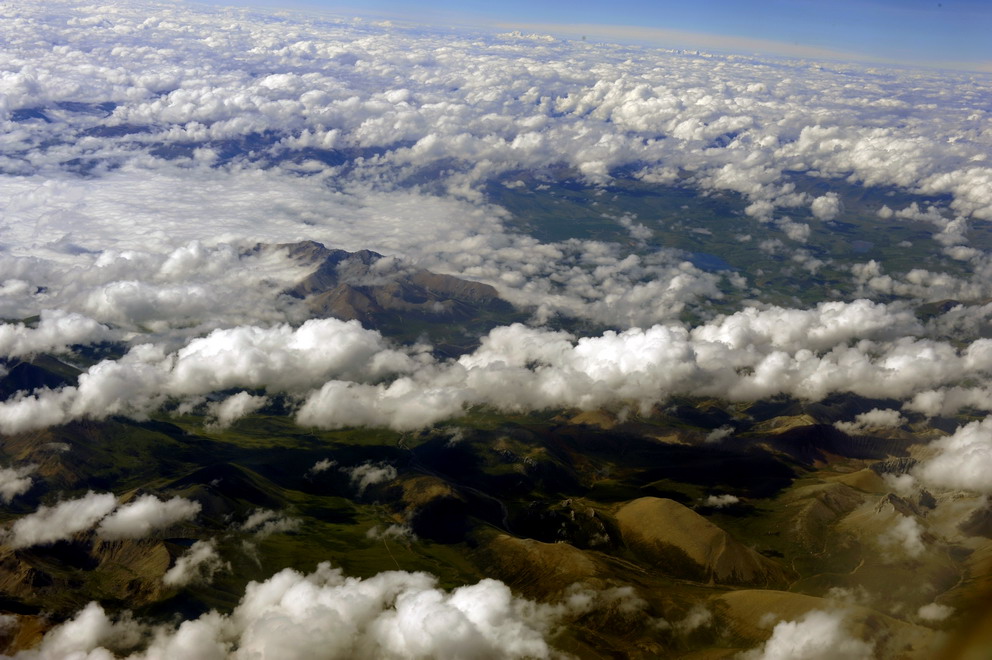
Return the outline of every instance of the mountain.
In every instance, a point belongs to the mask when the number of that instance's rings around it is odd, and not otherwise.
[[[683,578],[727,584],[785,585],[788,581],[788,572],[776,562],[739,543],[726,532],[699,514],[673,500],[663,498],[643,497],[623,505],[616,514],[624,540],[637,556],[667,573]]]
[[[353,252],[328,248],[314,241],[268,246],[256,246],[255,250],[266,249],[288,250],[289,257],[304,265],[313,266],[313,271],[284,292],[295,298],[302,299],[313,316],[361,321],[362,325],[403,341],[414,341],[425,335],[439,346],[441,354],[458,354],[476,345],[477,337],[493,327],[522,317],[492,286],[426,270],[368,250]]]

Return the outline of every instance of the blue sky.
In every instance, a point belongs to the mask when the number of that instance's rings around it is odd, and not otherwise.
[[[373,14],[432,23],[454,23],[534,29],[570,36],[584,34],[590,38],[643,42],[652,45],[791,55],[832,56],[936,65],[972,64],[979,68],[992,68],[992,0],[783,0],[654,0],[501,0],[497,2],[477,0],[296,0],[280,3],[273,0],[212,0],[214,4],[239,4],[308,7],[349,14]]]

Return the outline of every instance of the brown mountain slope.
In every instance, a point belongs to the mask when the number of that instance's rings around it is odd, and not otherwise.
[[[405,342],[427,340],[443,355],[459,355],[476,347],[479,338],[494,327],[522,320],[526,316],[500,297],[496,289],[490,285],[432,272],[368,250],[353,252],[331,249],[311,240],[298,243],[269,246],[257,245],[254,250],[286,250],[291,259],[314,270],[284,292],[289,296],[302,300],[313,317],[360,321],[364,327],[375,329],[392,338]]]
[[[773,560],[763,556],[733,539],[729,534],[690,509],[670,499],[644,497],[625,504],[615,513],[625,542],[637,555],[668,573],[682,578],[728,584],[784,585],[788,580],[787,571]]]
[[[470,318],[482,308],[494,304],[504,309],[508,304],[501,300],[495,288],[489,285],[411,267],[398,261],[367,250],[352,253],[342,250],[329,249],[318,243],[307,241],[276,247],[287,250],[292,258],[316,266],[314,271],[286,292],[290,295],[306,299],[308,306],[315,314],[362,321],[365,326],[374,327],[392,313],[402,313],[429,319],[444,318],[448,320]]]

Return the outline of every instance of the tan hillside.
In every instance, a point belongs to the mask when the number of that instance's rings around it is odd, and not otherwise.
[[[755,424],[752,431],[764,434],[780,434],[795,428],[810,426],[817,424],[816,419],[806,413],[797,415],[775,417]]]
[[[864,494],[844,483],[835,482],[827,484],[819,483],[798,488],[787,495],[785,499],[788,515],[786,535],[809,551],[821,552],[829,537],[829,526],[846,514],[860,506],[866,499]]]
[[[76,539],[51,545],[15,550],[6,547],[0,548],[0,593],[22,599],[27,603],[80,607],[93,598],[125,599],[133,605],[151,602],[158,598],[162,589],[161,577],[169,569],[170,555],[162,541],[152,539],[108,541],[78,535]],[[84,583],[88,592],[80,588]]]
[[[479,555],[487,566],[486,573],[497,577],[512,586],[524,588],[529,598],[541,598],[560,593],[575,583],[588,581],[604,574],[604,567],[591,555],[566,543],[545,543],[530,539],[521,539],[503,534],[495,537]]]
[[[787,571],[774,561],[761,555],[733,539],[729,534],[700,515],[675,501],[661,498],[644,497],[623,505],[616,514],[624,540],[633,551],[666,572],[676,576],[695,580],[731,584],[784,585],[787,581]]]
[[[825,477],[823,481],[843,483],[858,490],[870,493],[887,493],[892,489],[879,474],[873,470],[866,468],[853,472]]]

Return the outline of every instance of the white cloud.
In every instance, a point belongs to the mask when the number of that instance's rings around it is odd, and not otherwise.
[[[217,549],[216,540],[211,539],[204,541],[197,541],[190,547],[188,551],[178,558],[173,566],[162,577],[163,584],[169,587],[178,588],[194,583],[200,583],[209,584],[217,572],[231,570],[230,563],[223,561]]]
[[[219,326],[265,326],[301,319],[291,303],[270,300],[299,273],[283,261],[241,254],[254,241],[322,240],[335,246],[402,254],[430,267],[490,282],[516,303],[537,306],[538,321],[563,313],[623,327],[672,322],[690,305],[720,298],[722,276],[701,272],[670,251],[638,256],[594,240],[544,244],[506,229],[504,211],[478,203],[480,185],[499,172],[565,163],[599,180],[614,166],[638,162],[652,173],[695,172],[688,184],[746,194],[750,216],[771,219],[774,209],[808,207],[821,219],[835,216],[841,202],[833,191],[814,198],[798,192],[783,171],[814,168],[825,176],[850,172],[866,181],[955,191],[958,219],[939,225],[943,236],[963,236],[967,205],[979,212],[983,200],[945,177],[962,171],[980,179],[982,167],[956,168],[987,151],[982,134],[950,141],[971,126],[964,102],[948,96],[930,121],[880,129],[892,112],[902,117],[914,99],[869,84],[852,93],[849,78],[872,75],[847,67],[842,77],[804,63],[779,63],[795,77],[773,77],[750,61],[721,58],[716,80],[709,61],[663,51],[646,56],[607,45],[567,56],[585,58],[587,68],[562,58],[566,44],[538,41],[523,49],[493,49],[458,40],[437,51],[433,37],[405,30],[319,24],[306,42],[288,36],[285,18],[273,23],[260,14],[243,17],[245,30],[217,32],[218,14],[173,5],[93,10],[113,12],[114,33],[91,26],[89,10],[58,2],[48,14],[18,7],[27,27],[10,46],[31,55],[32,72],[6,78],[6,111],[41,106],[53,122],[17,122],[22,145],[41,145],[52,133],[65,137],[58,148],[11,151],[9,187],[10,245],[0,265],[6,290],[19,293],[2,302],[14,317],[54,307],[125,327],[202,334]],[[282,158],[313,147],[340,149],[375,147],[381,155],[348,166]],[[407,178],[439,162],[458,163],[438,186],[467,201],[402,189]],[[937,272],[916,283],[876,277],[874,286],[930,296],[946,290]],[[270,142],[220,168],[224,140],[253,139],[271,130]],[[115,163],[87,180],[59,170],[60,165],[81,156]],[[38,34],[65,34],[73,59],[37,49]],[[946,85],[969,86],[969,80],[920,76],[913,81],[923,98]],[[69,98],[86,103],[113,102],[113,110],[70,111],[52,104]],[[809,226],[783,218],[776,222],[793,240],[809,240]],[[194,53],[195,76],[176,66],[169,51]],[[628,218],[625,227],[643,241],[650,230]],[[253,52],[252,70],[224,52]],[[162,156],[163,145],[179,153],[212,154],[211,158]],[[106,39],[113,39],[114,49],[90,48]],[[814,272],[823,262],[808,258],[803,264]],[[410,74],[397,86],[395,72],[405,68]],[[378,406],[395,404],[382,392]],[[882,158],[889,149],[907,156]]]
[[[790,239],[797,242],[804,243],[809,239],[812,230],[808,224],[795,222],[787,218],[782,218],[775,223],[786,235]]]
[[[925,552],[926,548],[924,541],[924,527],[913,517],[905,515],[897,515],[894,524],[879,535],[878,540],[883,548],[892,548],[903,551],[901,552],[911,558],[917,558]]]
[[[719,495],[709,495],[703,502],[705,506],[717,508],[723,508],[737,503],[741,500],[734,495],[728,494],[723,494]]]
[[[809,310],[754,305],[714,319],[706,303],[725,299],[726,276],[703,272],[669,249],[631,254],[625,247],[594,240],[544,243],[510,229],[508,212],[482,202],[481,187],[501,172],[565,165],[603,182],[614,167],[636,163],[642,179],[743,194],[746,218],[772,223],[797,242],[812,239],[810,226],[777,214],[784,208],[830,221],[843,210],[840,194],[803,194],[787,172],[809,171],[823,182],[850,174],[848,181],[951,196],[949,208],[916,202],[880,217],[928,223],[940,245],[975,263],[970,279],[922,269],[886,274],[880,263],[857,264],[851,273],[866,296],[978,299],[992,295],[991,266],[967,244],[971,222],[990,213],[985,160],[992,137],[975,129],[971,78],[912,72],[912,90],[899,84],[908,73],[891,71],[892,85],[877,85],[878,72],[781,61],[772,69],[753,60],[596,46],[578,52],[561,42],[447,40],[412,30],[326,23],[307,24],[308,40],[292,35],[295,18],[243,14],[238,30],[216,30],[221,13],[175,5],[85,7],[57,2],[9,8],[23,28],[13,35],[3,61],[32,63],[3,77],[5,201],[5,251],[0,257],[0,313],[15,319],[41,313],[37,329],[11,323],[0,327],[0,343],[11,356],[114,336],[105,324],[153,334],[125,360],[94,365],[73,388],[12,398],[0,405],[0,430],[13,432],[110,414],[146,415],[168,396],[194,398],[215,390],[245,388],[290,392],[303,398],[297,421],[323,426],[382,424],[405,429],[428,425],[480,402],[518,411],[549,406],[652,405],[674,391],[747,399],[782,393],[815,399],[835,391],[904,398],[928,415],[982,402],[983,389],[954,389],[960,379],[986,376],[989,365],[946,342],[932,342],[909,308],[870,302],[822,303]],[[537,323],[565,314],[627,330],[614,336],[562,339],[545,332],[527,340],[561,352],[534,369],[490,343],[455,366],[397,352],[370,331],[329,321],[304,323],[301,308],[277,294],[305,272],[276,251],[251,251],[253,243],[304,240],[400,255],[415,264],[492,283],[512,302],[534,308]],[[260,402],[245,391],[212,409],[220,425]],[[441,162],[434,195],[407,185]],[[618,221],[638,242],[651,238],[649,226],[622,215]],[[806,249],[790,257],[812,273],[830,265]],[[712,319],[690,329],[678,321],[687,310]],[[615,356],[626,348],[645,359],[641,369]],[[50,120],[19,120],[12,112],[35,108]],[[59,53],[37,46],[52,37],[64,42]],[[184,52],[192,70],[176,66],[173,52]],[[786,244],[771,238],[758,243],[781,253]],[[81,159],[95,163],[84,177],[75,170]],[[252,67],[228,53],[252,53]],[[375,151],[359,161],[350,149]],[[499,378],[521,386],[500,389]]]
[[[361,495],[370,486],[390,481],[397,477],[398,472],[394,466],[386,464],[368,462],[349,468],[341,468],[342,471],[348,474],[351,482]]]
[[[627,215],[618,218],[618,223],[628,231],[631,237],[639,241],[645,241],[650,239],[654,234],[653,230],[640,223],[636,223],[634,217]]]
[[[29,476],[37,469],[36,465],[31,464],[16,467],[0,468],[0,499],[3,503],[8,504],[17,496],[23,494],[29,490],[33,484],[33,479]]]
[[[429,380],[421,379],[401,378],[388,385],[371,385],[334,381],[329,381],[316,392],[308,396],[296,415],[296,420],[300,425],[327,428],[340,428],[352,426],[383,426],[401,430],[424,428],[444,419],[458,415],[462,411],[467,395],[458,384],[458,380],[453,380],[449,386],[433,387]]]
[[[205,337],[194,339],[176,353],[166,386],[168,390],[180,394],[204,393],[241,386],[266,387],[276,391],[298,390],[313,386],[332,376],[359,378],[367,374],[372,377],[410,370],[415,364],[406,354],[389,349],[378,332],[364,329],[357,321],[342,321],[331,318],[310,320],[295,329],[285,324],[270,328],[242,327],[216,330]]]
[[[954,608],[934,602],[921,606],[917,612],[917,617],[925,621],[932,622],[937,622],[945,620],[954,613]]]
[[[855,638],[845,629],[845,615],[843,611],[830,612],[814,610],[794,621],[783,621],[775,625],[771,637],[760,647],[741,655],[742,660],[868,660],[873,657],[873,645]]]
[[[783,393],[815,401],[835,392],[850,392],[869,397],[907,399],[992,372],[992,340],[978,339],[960,349],[949,342],[911,336],[926,332],[914,315],[904,307],[861,301],[822,303],[813,309],[749,308],[689,329],[681,325],[658,325],[582,338],[518,324],[492,330],[474,352],[453,361],[439,361],[423,353],[392,349],[379,334],[355,323],[326,319],[309,321],[300,326],[239,327],[215,331],[170,354],[151,344],[137,345],[123,359],[98,363],[81,375],[77,386],[22,395],[0,403],[0,428],[11,433],[82,418],[121,414],[140,417],[161,406],[168,396],[194,399],[215,390],[249,386],[301,396],[298,423],[329,428],[370,425],[410,430],[458,415],[468,405],[489,405],[502,410],[519,411],[569,407],[587,409],[634,404],[644,411],[677,393],[747,401]],[[865,423],[896,423],[899,413],[876,411]]]
[[[713,443],[718,442],[732,435],[734,431],[733,426],[726,425],[714,429],[705,436],[704,440],[708,443]]]
[[[885,473],[881,476],[888,487],[895,493],[905,498],[919,495],[920,488],[917,480],[913,475],[904,473],[900,474]]]
[[[35,353],[46,352],[61,352],[76,344],[88,344],[113,337],[113,333],[105,326],[91,319],[75,313],[47,309],[40,312],[40,318],[36,327],[27,327],[23,323],[13,324],[0,324],[0,355],[10,357],[20,357]]]
[[[220,659],[230,657],[284,658],[317,655],[329,658],[374,657],[406,658],[445,657],[549,658],[557,655],[545,640],[554,624],[564,616],[596,604],[596,599],[584,599],[580,606],[540,604],[514,597],[506,585],[491,579],[446,591],[437,587],[436,580],[427,574],[390,571],[366,579],[348,578],[324,562],[309,576],[287,569],[260,583],[249,584],[241,601],[229,616],[211,612],[176,626],[147,626],[125,616],[114,621],[97,603],[91,603],[70,620],[48,631],[38,647],[14,656],[26,660],[42,660],[67,657],[111,657],[105,647],[133,651],[131,658],[199,657]]]
[[[41,660],[75,657],[90,658],[90,652],[98,649],[100,643],[113,643],[119,648],[126,648],[134,646],[145,631],[144,627],[127,617],[116,622],[111,620],[101,606],[94,601],[90,603],[73,618],[53,629],[42,641],[41,645],[36,649],[20,652],[17,657]],[[99,652],[92,654],[97,658],[113,658],[109,651]]]
[[[933,417],[941,415],[953,415],[963,408],[970,407],[986,411],[992,411],[992,390],[982,387],[961,387],[957,386],[925,390],[914,395],[911,400],[904,403],[903,408],[907,410],[921,413],[929,417]]]
[[[243,531],[251,532],[258,540],[263,540],[274,534],[295,531],[303,524],[300,519],[280,514],[276,511],[265,509],[257,509],[238,527]]]
[[[201,509],[200,503],[177,497],[167,500],[161,500],[153,495],[147,494],[117,508],[112,514],[104,518],[97,529],[97,533],[102,537],[109,539],[136,538],[144,538],[154,531],[166,528],[183,521],[193,518]]]
[[[959,428],[951,435],[932,442],[930,446],[935,450],[935,455],[921,462],[915,470],[916,476],[927,485],[939,488],[968,490],[986,494],[992,493],[992,485],[989,481],[988,476],[992,467],[992,416],[979,421],[973,421]]]
[[[835,192],[831,192],[816,198],[811,202],[811,210],[814,216],[818,219],[826,221],[835,219],[843,208],[839,196]]]
[[[957,96],[943,97],[944,113],[933,113],[933,122],[904,121],[907,109],[926,115],[912,97],[868,82],[852,93],[848,84],[851,75],[869,76],[848,66],[841,77],[806,63],[780,63],[775,70],[793,73],[772,77],[748,60],[723,57],[693,58],[658,50],[649,56],[604,45],[584,52],[567,51],[577,65],[563,57],[568,43],[531,41],[526,51],[518,48],[482,49],[470,41],[448,41],[438,51],[432,38],[403,30],[378,31],[341,25],[308,25],[313,39],[302,42],[258,15],[241,17],[250,29],[227,32],[219,39],[210,14],[157,5],[142,13],[115,8],[116,48],[105,51],[76,47],[108,38],[109,34],[64,17],[79,12],[62,5],[63,24],[45,25],[44,18],[22,10],[33,19],[12,46],[34,57],[34,74],[10,77],[8,107],[45,107],[67,94],[120,104],[107,119],[63,112],[53,130],[70,131],[79,125],[152,127],[152,135],[138,140],[219,140],[276,130],[291,145],[309,138],[329,147],[386,146],[386,160],[404,164],[404,149],[412,152],[407,162],[457,157],[477,164],[475,177],[509,167],[541,167],[558,158],[594,176],[624,161],[663,159],[669,167],[692,164],[697,169],[719,169],[731,161],[742,171],[771,171],[751,194],[761,199],[783,198],[775,189],[783,169],[813,168],[838,173],[853,171],[863,179],[955,193],[963,208],[986,208],[981,185],[959,185],[952,172],[977,183],[988,168],[960,165],[981,154],[984,136],[971,130],[970,140],[949,140],[963,134],[969,107]],[[34,31],[61,30],[78,38],[60,60],[33,44]],[[160,50],[182,47],[197,65],[188,77]],[[252,52],[265,75],[253,76],[234,58],[223,59],[224,52]],[[931,93],[937,79],[918,74],[914,80],[922,96]],[[410,69],[402,88],[394,83],[390,73],[399,66]],[[104,138],[106,152],[126,157],[113,138]],[[141,45],[121,41],[121,34],[144,32]],[[122,61],[131,65],[125,78],[112,74]],[[879,120],[902,117],[898,131]],[[707,143],[724,135],[733,136],[716,149]],[[967,88],[968,78],[938,80]],[[31,143],[34,127],[25,127],[24,141]],[[200,42],[186,38],[189,31],[204,35]],[[810,111],[785,114],[797,104]],[[152,35],[138,26],[157,25]],[[398,141],[414,143],[415,147],[395,147]],[[875,119],[858,125],[859,114]],[[713,58],[721,65],[714,80]]]
[[[861,299],[849,303],[837,302],[822,302],[807,310],[771,307],[761,310],[749,307],[728,316],[718,318],[693,330],[693,337],[710,342],[720,342],[737,351],[752,345],[756,347],[767,346],[790,351],[797,351],[802,349],[821,350],[833,347],[856,338],[894,338],[923,333],[923,328],[910,311]]]
[[[22,548],[37,545],[46,545],[70,538],[77,533],[88,530],[111,512],[117,505],[117,499],[113,494],[105,493],[101,494],[90,492],[83,497],[71,500],[66,500],[52,506],[42,506],[35,512],[18,518],[7,532],[5,542],[13,548]]]
[[[176,497],[169,500],[160,500],[152,495],[144,495],[118,508],[118,498],[111,493],[95,493],[91,491],[82,497],[63,501],[51,506],[41,506],[36,512],[17,518],[4,534],[6,544],[16,548],[45,545],[68,539],[78,533],[86,532],[96,527],[99,535],[107,539],[143,538],[152,532],[191,518],[202,508],[199,503]]]
[[[307,475],[315,475],[325,471],[337,465],[337,461],[330,459],[321,459],[314,464],[307,472]]]
[[[389,348],[379,333],[362,328],[358,321],[345,322],[334,319],[309,320],[296,329],[283,324],[271,328],[241,327],[214,331],[205,337],[195,338],[174,354],[167,354],[151,344],[137,345],[119,361],[103,360],[79,376],[78,385],[55,390],[41,390],[0,403],[0,428],[9,433],[55,425],[86,417],[101,419],[116,413],[140,417],[161,405],[168,396],[188,397],[236,387],[266,388],[275,391],[304,391],[325,381],[329,376],[342,375],[357,378],[378,378],[390,373],[408,371],[417,363],[405,353]],[[214,409],[216,414],[232,415],[244,413],[260,401],[243,393]]]
[[[246,392],[240,392],[220,402],[210,404],[208,408],[210,415],[217,420],[212,425],[218,428],[227,428],[235,421],[252,413],[266,405],[269,401],[268,397],[252,395]]]
[[[899,427],[907,421],[897,410],[875,408],[867,412],[858,414],[853,422],[835,422],[835,427],[847,433],[852,434],[862,433],[872,429],[885,429]]]
[[[682,633],[687,634],[699,629],[710,625],[713,620],[713,613],[703,605],[697,604],[691,608],[684,618],[674,623],[673,627]]]

